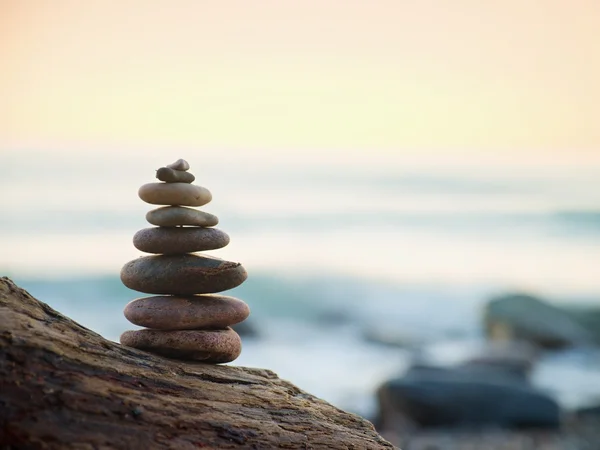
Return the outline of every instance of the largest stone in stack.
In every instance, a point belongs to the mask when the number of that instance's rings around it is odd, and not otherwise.
[[[139,190],[140,198],[151,205],[169,205],[147,212],[146,220],[157,227],[138,230],[133,239],[134,246],[144,252],[155,254],[130,261],[121,269],[121,280],[128,288],[145,293],[160,295],[135,299],[126,306],[124,313],[129,322],[147,328],[123,333],[120,339],[122,344],[173,358],[199,360],[209,363],[225,363],[235,360],[241,352],[241,341],[239,335],[229,327],[246,319],[250,310],[243,301],[229,296],[212,295],[238,286],[246,280],[247,274],[241,264],[193,253],[222,248],[229,244],[229,235],[213,227],[219,222],[216,216],[190,207],[202,206],[213,200],[209,189],[191,184],[196,179],[189,171],[189,164],[182,159],[174,163],[158,170],[156,176],[163,182],[145,184]]]

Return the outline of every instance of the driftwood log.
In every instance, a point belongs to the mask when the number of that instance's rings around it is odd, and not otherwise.
[[[353,414],[344,412],[279,378],[269,370],[189,363],[166,359],[113,343],[64,316],[34,298],[7,278],[0,278],[0,449],[76,448],[81,449],[150,449],[159,448],[192,449],[204,448],[213,449],[383,449],[394,447],[379,436],[369,422]]]

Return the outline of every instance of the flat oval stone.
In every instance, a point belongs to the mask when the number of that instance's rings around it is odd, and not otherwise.
[[[171,227],[169,228],[157,227],[141,229],[133,236],[133,243],[136,248],[143,252],[159,254],[169,254],[173,255],[197,252],[222,248],[228,245],[230,241],[229,235],[219,229],[211,228],[187,227]]]
[[[173,169],[166,167],[161,167],[156,172],[156,178],[162,181],[170,183],[176,182],[189,183],[193,183],[195,180],[195,176],[191,173]]]
[[[203,187],[185,183],[149,183],[140,187],[138,193],[139,197],[146,203],[161,205],[201,206],[209,203],[212,199],[212,195],[209,190]]]
[[[192,226],[209,227],[217,225],[219,221],[218,217],[209,213],[190,208],[178,206],[166,206],[149,211],[146,215],[146,220],[153,225],[165,227],[184,226]]]
[[[179,330],[175,331],[153,330],[147,329],[126,331],[120,336],[120,341],[123,345],[158,354],[167,357],[179,359],[196,360],[208,363],[226,363],[234,360],[241,354],[241,340],[238,334],[230,328],[220,330]]]
[[[231,289],[243,283],[247,277],[247,273],[241,264],[203,255],[184,254],[186,255],[160,255],[141,257],[126,263],[120,273],[121,280],[126,287],[141,292],[152,294],[191,295],[198,294],[215,293]]]
[[[153,329],[170,330],[213,329],[221,329],[241,322],[249,316],[250,310],[246,303],[234,297],[219,295],[199,295],[186,297],[170,296],[159,296],[139,298],[128,303],[124,310],[125,317],[133,324]]]

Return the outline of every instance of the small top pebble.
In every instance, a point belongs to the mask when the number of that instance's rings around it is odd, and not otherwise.
[[[195,180],[195,176],[190,172],[175,170],[171,168],[166,167],[162,167],[157,170],[156,174],[156,178],[162,181],[169,183],[179,182],[188,183],[193,183]]]
[[[191,168],[190,167],[189,163],[183,159],[178,159],[177,161],[171,164],[166,166],[168,168],[181,171],[187,171]]]

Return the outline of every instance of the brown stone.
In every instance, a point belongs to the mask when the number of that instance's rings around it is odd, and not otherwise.
[[[241,322],[249,316],[250,310],[246,303],[233,297],[220,295],[199,295],[186,297],[170,296],[160,296],[146,297],[133,300],[124,308],[124,315],[133,324],[153,329],[172,330],[209,329],[221,329]]]
[[[138,193],[139,197],[145,202],[150,204],[163,205],[200,206],[207,204],[212,200],[212,195],[209,190],[203,187],[186,183],[147,183],[140,187]]]
[[[195,180],[195,176],[191,173],[173,169],[166,167],[162,167],[157,170],[156,174],[156,178],[162,181],[169,183],[177,182],[188,183],[193,183]]]
[[[172,331],[144,329],[125,331],[120,338],[120,344],[168,357],[177,359],[196,360],[208,363],[226,363],[234,360],[241,354],[241,339],[230,327],[222,330],[180,330]]]
[[[149,253],[162,254],[171,254],[171,255],[218,249],[227,246],[230,240],[229,236],[223,231],[213,228],[185,227],[156,227],[139,230],[134,236],[133,241],[134,246],[141,251]]]
[[[141,257],[125,264],[121,271],[121,280],[128,288],[145,293],[156,294],[189,295],[221,292],[235,287],[243,283],[247,277],[247,273],[241,264],[203,255],[185,254],[187,255],[161,255]]]
[[[179,206],[166,206],[149,211],[146,215],[146,220],[153,225],[165,227],[184,226],[192,226],[211,227],[217,225],[219,221],[217,216],[211,214],[206,212],[190,208]]]

